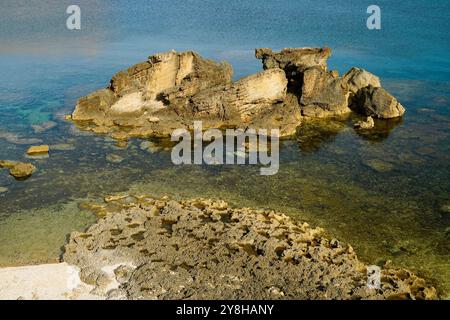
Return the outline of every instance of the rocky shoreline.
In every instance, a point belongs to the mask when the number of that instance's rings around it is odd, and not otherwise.
[[[381,285],[379,289],[368,289],[367,284],[367,265],[359,261],[352,247],[337,240],[327,238],[321,228],[312,228],[308,224],[297,222],[283,214],[268,210],[258,210],[246,208],[232,208],[226,202],[204,199],[177,201],[166,198],[158,199],[148,196],[132,196],[123,194],[106,197],[104,204],[85,206],[93,210],[102,218],[85,232],[73,232],[65,249],[64,262],[79,267],[81,281],[93,288],[90,294],[108,299],[438,299],[436,289],[423,280],[407,270],[394,268],[387,263],[381,270]]]

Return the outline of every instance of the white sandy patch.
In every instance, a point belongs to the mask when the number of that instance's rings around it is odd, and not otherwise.
[[[82,282],[79,277],[79,268],[63,263],[57,264],[49,264],[8,268],[4,268],[0,269],[0,299],[5,300],[15,300],[19,299],[34,300],[58,300],[81,299],[102,299],[102,297],[90,294],[93,287]]]

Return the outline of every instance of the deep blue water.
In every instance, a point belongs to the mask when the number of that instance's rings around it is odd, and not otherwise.
[[[0,264],[44,262],[56,257],[67,233],[92,222],[91,217],[81,213],[71,202],[78,198],[95,197],[126,188],[135,182],[141,189],[189,196],[204,195],[228,198],[237,204],[262,205],[299,213],[301,218],[326,227],[331,232],[355,245],[362,257],[370,262],[388,259],[438,280],[448,293],[450,287],[449,216],[441,210],[450,203],[450,36],[450,1],[394,1],[378,0],[382,15],[382,30],[367,30],[367,8],[373,1],[302,0],[216,1],[209,0],[109,1],[77,1],[81,8],[82,28],[79,32],[66,30],[66,9],[73,1],[26,1],[2,0],[0,14],[0,159],[25,160],[26,139],[38,139],[47,144],[71,144],[76,150],[56,151],[49,158],[36,161],[39,171],[29,180],[19,183],[0,170],[0,186],[9,190],[0,194],[0,229]],[[232,62],[236,79],[262,69],[260,62],[253,57],[254,47],[281,47],[328,46],[334,50],[328,66],[343,73],[353,66],[363,67],[380,76],[385,87],[398,97],[408,110],[402,122],[397,124],[389,134],[377,140],[360,137],[347,124],[326,138],[298,146],[295,142],[286,143],[281,151],[282,162],[279,176],[264,180],[243,168],[232,170],[180,170],[171,166],[166,153],[148,154],[140,152],[138,140],[127,150],[116,150],[108,139],[83,133],[62,120],[62,115],[71,113],[78,98],[106,85],[113,74],[157,52],[171,50],[194,50],[209,58]],[[395,168],[387,173],[373,172],[366,164],[374,159],[387,162]],[[128,158],[124,163],[111,165],[105,161],[105,155],[112,152],[119,153]],[[57,127],[41,133],[34,132],[32,126],[54,121]]]

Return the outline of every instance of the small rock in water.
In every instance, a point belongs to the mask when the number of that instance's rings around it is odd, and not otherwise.
[[[447,227],[445,230],[445,234],[446,236],[450,236],[450,227]]]
[[[140,145],[140,149],[143,150],[147,150],[149,148],[150,144],[150,142],[148,141],[143,141]]]
[[[369,117],[367,117],[366,121],[359,121],[354,124],[354,127],[358,129],[370,129],[374,128],[375,124],[373,119],[370,115]]]
[[[41,145],[37,146],[33,146],[28,149],[27,154],[30,155],[38,155],[47,154],[49,151],[49,146],[47,145]]]
[[[3,139],[11,143],[21,145],[26,145],[40,143],[42,142],[42,140],[35,138],[22,138],[17,135],[17,134],[9,132],[1,131],[0,132],[0,139]]]
[[[450,203],[449,204],[445,204],[443,206],[442,204],[441,211],[446,214],[450,214]]]
[[[36,170],[36,168],[34,165],[27,163],[10,161],[6,160],[0,160],[0,168],[5,168],[9,169],[9,171],[10,175],[11,175],[17,179],[25,179],[32,175]]]
[[[106,160],[109,162],[114,163],[121,163],[124,159],[124,158],[118,155],[114,154],[110,154],[106,156]]]
[[[382,173],[391,171],[394,169],[394,165],[393,165],[390,163],[377,159],[373,159],[369,160],[363,161],[365,162],[363,163],[372,169],[378,172],[382,172]]]
[[[7,192],[9,189],[5,187],[0,187],[0,194],[3,193]]]
[[[75,146],[74,146],[70,144],[57,144],[49,146],[49,150],[50,149],[58,151],[70,151],[75,150]]]

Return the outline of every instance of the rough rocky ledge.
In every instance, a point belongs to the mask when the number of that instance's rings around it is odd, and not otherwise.
[[[248,127],[270,129],[275,128],[280,130],[281,137],[293,135],[301,122],[310,118],[323,118],[343,115],[353,111],[368,116],[384,119],[393,118],[402,116],[405,110],[401,104],[381,86],[380,79],[369,72],[358,68],[353,68],[341,78],[337,71],[327,71],[327,60],[331,54],[331,48],[304,48],[286,49],[275,53],[270,49],[264,48],[255,50],[255,56],[262,61],[265,70],[232,83],[232,67],[226,62],[218,63],[203,58],[197,53],[190,51],[179,53],[173,51],[150,56],[148,60],[137,64],[113,76],[108,87],[97,91],[79,100],[73,114],[69,117],[83,128],[97,133],[108,134],[119,140],[125,140],[131,137],[169,136],[175,128],[190,128],[194,120],[203,120],[203,128]]]
[[[105,205],[90,205],[103,217],[84,233],[74,232],[65,248],[64,261],[81,268],[81,280],[94,288],[91,293],[113,299],[433,299],[437,298],[435,289],[407,270],[393,268],[387,265],[382,270],[381,289],[370,289],[366,286],[367,276],[366,265],[359,261],[351,246],[326,237],[322,229],[296,222],[284,215],[273,211],[232,208],[226,202],[200,199],[184,201],[174,201],[166,198],[156,199],[146,196],[117,195],[105,198]]]

